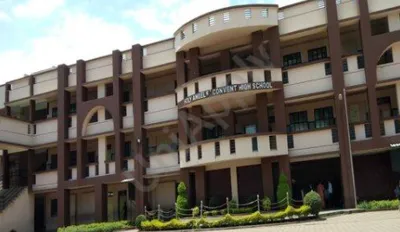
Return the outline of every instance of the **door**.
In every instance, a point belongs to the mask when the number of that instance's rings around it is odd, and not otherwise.
[[[127,220],[127,191],[125,190],[118,192],[118,214],[119,220]]]
[[[46,227],[45,226],[45,197],[43,196],[37,196],[35,197],[34,208],[34,231],[36,232],[40,232],[45,231]]]

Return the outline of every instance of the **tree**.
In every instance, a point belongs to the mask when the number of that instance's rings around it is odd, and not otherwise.
[[[281,201],[285,200],[287,192],[288,194],[289,192],[289,197],[291,197],[291,192],[289,184],[286,176],[282,173],[281,173],[279,177],[279,181],[277,189],[277,194],[276,192],[277,197],[277,201],[280,203]],[[282,204],[283,203],[279,204],[282,205]]]
[[[188,209],[188,199],[187,195],[186,188],[185,184],[182,182],[180,182],[177,188],[178,195],[177,198],[177,203],[176,201],[177,207],[176,212],[178,216],[180,216],[186,213],[189,213],[184,209]]]

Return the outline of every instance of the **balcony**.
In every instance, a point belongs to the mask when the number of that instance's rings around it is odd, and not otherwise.
[[[164,41],[148,45],[143,48],[144,53],[143,58],[143,68],[145,69],[155,67],[173,62],[175,62],[176,57],[173,40],[172,39],[170,40]]]
[[[146,125],[175,120],[177,120],[178,117],[177,113],[177,109],[175,100],[175,96],[174,94],[170,94],[165,96],[149,99],[147,105],[148,103],[148,110],[145,114],[145,123]]]
[[[296,157],[321,154],[338,152],[339,149],[337,133],[335,128],[324,128],[326,129],[321,129],[309,131],[300,132],[292,134],[293,135],[288,135],[289,153],[290,156]]]
[[[359,67],[358,66],[358,62],[359,56],[355,55],[354,56],[350,56],[346,58],[347,66],[347,72],[345,68],[344,70],[344,74],[345,86],[348,87],[354,86],[363,85],[366,83],[365,73],[363,68]]]
[[[133,109],[133,104],[131,103],[129,103],[125,105],[126,109],[126,116],[123,117],[123,128],[133,128],[134,124]]]
[[[275,89],[278,89],[282,87],[280,83],[282,80],[282,76],[281,69],[273,68],[264,69],[256,68],[246,68],[244,69],[233,70],[229,72],[222,72],[209,75],[193,80],[181,86],[176,89],[178,106],[181,107],[190,107],[195,105],[208,104],[211,102],[229,99],[234,95],[235,98],[240,98],[254,95],[258,93],[271,92]]]
[[[194,47],[205,47],[213,44],[217,44],[231,39],[233,34],[237,37],[246,36],[255,31],[268,29],[266,28],[278,25],[278,18],[277,13],[278,9],[278,5],[251,5],[249,6],[235,6],[216,10],[200,16],[186,23],[182,26],[174,33],[175,41],[175,48],[176,52],[183,50],[187,50]]]
[[[178,152],[174,152],[170,151],[172,152],[162,154],[158,154],[150,155],[149,160],[150,158],[150,167],[148,168],[147,169],[146,173],[150,175],[179,171],[180,167],[179,166],[179,161]]]
[[[246,135],[239,135],[211,140],[206,140],[198,143],[192,144],[185,148],[180,149],[180,167],[182,168],[206,165],[214,163],[223,162],[231,160],[237,160],[253,158],[258,158],[275,156],[288,155],[287,136],[283,134],[248,134]]]
[[[392,119],[387,119],[383,121],[384,131],[384,136],[392,136],[396,135],[400,133],[400,120],[397,118],[390,118]]]
[[[57,119],[55,118],[53,119],[44,121],[36,123],[36,132],[33,137],[33,141],[35,145],[50,143],[58,141],[57,140]]]
[[[35,95],[42,94],[48,92],[57,90],[57,70],[52,70],[47,72],[39,74],[38,74],[34,76],[35,80],[33,87],[33,94]]]
[[[40,172],[35,174],[35,183],[32,187],[33,190],[36,191],[51,189],[53,189],[57,187],[57,170],[50,170],[52,171],[48,171]]]
[[[101,134],[107,132],[111,132],[114,130],[114,126],[113,121],[112,119],[102,121],[93,123],[89,123],[86,129],[86,133],[84,133],[85,137],[87,134],[88,136],[91,135]]]
[[[372,0],[368,0],[368,4],[370,13],[376,12],[384,10],[393,8],[398,7],[398,1],[394,0],[382,0],[378,1]]]
[[[110,77],[112,77],[112,56],[104,56],[106,57],[101,57],[96,59],[87,61],[86,64],[86,82],[91,82],[103,79]]]
[[[350,139],[356,141],[371,139],[372,137],[372,131],[371,124],[366,122],[359,122],[361,123],[357,123],[349,125],[349,129]]]
[[[31,128],[29,123],[18,120],[0,116],[0,141],[2,142],[27,146],[32,146],[33,144],[33,140],[29,133],[30,133]]]
[[[9,100],[10,102],[29,97],[30,92],[29,79],[30,78],[23,78],[23,79],[12,82],[11,83],[11,89],[9,92]]]

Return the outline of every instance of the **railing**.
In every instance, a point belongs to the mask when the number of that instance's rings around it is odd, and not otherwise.
[[[172,143],[168,144],[163,144],[151,146],[148,146],[147,151],[147,155],[160,154],[164,153],[177,152],[178,150],[178,144],[176,143]]]
[[[299,132],[307,131],[311,130],[328,128],[332,126],[336,125],[336,123],[335,118],[329,118],[331,119],[318,120],[305,122],[293,123],[288,125],[287,127],[287,131],[288,133]]]

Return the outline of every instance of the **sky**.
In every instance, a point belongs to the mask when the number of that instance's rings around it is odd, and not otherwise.
[[[279,4],[281,6],[291,4],[300,0],[0,0],[0,84],[21,77],[25,74],[29,74],[64,63],[69,64],[75,63],[79,59],[85,60],[109,54],[115,49],[127,50],[134,44],[145,44],[172,37],[175,30],[179,28],[182,24],[199,15],[213,10],[233,5],[257,3]]]

